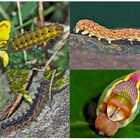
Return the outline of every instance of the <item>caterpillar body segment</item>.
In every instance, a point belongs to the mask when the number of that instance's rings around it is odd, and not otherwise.
[[[64,31],[64,30],[63,26],[56,24],[53,24],[46,26],[39,29],[33,30],[35,31],[27,32],[27,31],[23,34],[13,38],[14,39],[10,40],[10,48],[14,51],[19,51],[23,49],[27,49],[29,47],[33,45],[35,45],[39,44],[43,42],[46,42],[56,37],[61,35]]]
[[[81,30],[83,35],[88,34],[89,37],[92,37],[93,36],[98,38],[98,40],[105,39],[107,40],[110,45],[112,41],[122,40],[126,40],[130,41],[131,45],[133,45],[133,41],[140,41],[140,30],[138,29],[131,28],[117,29],[110,29],[99,24],[93,21],[86,19],[82,19],[84,20],[79,20],[76,24],[75,29],[76,33],[79,33]]]

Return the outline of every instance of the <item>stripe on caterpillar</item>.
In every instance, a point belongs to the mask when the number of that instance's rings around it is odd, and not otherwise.
[[[14,51],[19,51],[23,49],[27,49],[29,47],[33,45],[35,45],[39,44],[43,42],[46,42],[56,37],[61,35],[64,31],[64,30],[63,26],[62,26],[58,24],[50,24],[50,25],[43,27],[39,29],[33,30],[35,31],[27,32],[27,31],[23,34],[13,38],[13,39],[10,40],[10,48]]]
[[[39,88],[37,88],[37,92],[35,94],[35,98],[33,99],[33,103],[31,104],[30,109],[29,109],[23,114],[16,119],[14,119],[10,121],[8,120],[7,122],[3,122],[0,127],[0,136],[4,136],[4,137],[9,133],[12,131],[22,129],[29,126],[31,123],[31,121],[35,120],[35,119],[39,114],[43,107],[43,102],[45,102],[46,101],[48,97],[46,91],[48,91],[49,85],[49,81],[45,81],[41,82],[41,83]]]
[[[140,41],[140,30],[138,29],[129,28],[123,29],[109,29],[93,21],[85,19],[81,20],[77,22],[75,28],[77,34],[79,31],[83,31],[82,34],[89,34],[89,38],[90,37],[94,36],[98,38],[98,40],[105,39],[107,40],[110,45],[111,43],[111,41],[122,40],[126,40],[130,41],[130,42],[133,46],[133,42],[131,41]]]

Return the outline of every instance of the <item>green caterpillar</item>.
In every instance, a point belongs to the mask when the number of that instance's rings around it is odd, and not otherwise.
[[[13,39],[10,40],[10,48],[14,51],[20,51],[20,50],[29,48],[30,46],[39,44],[43,42],[46,42],[56,37],[61,35],[64,31],[64,30],[63,26],[62,26],[58,24],[52,24],[47,26],[46,26],[39,29],[33,30],[35,31],[27,32],[27,31],[23,34],[13,38]]]

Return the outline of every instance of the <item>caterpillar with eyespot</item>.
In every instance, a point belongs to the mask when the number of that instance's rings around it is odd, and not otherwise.
[[[99,135],[107,136],[111,136],[115,134],[118,130],[118,129],[126,126],[132,122],[136,117],[140,111],[140,71],[136,71],[134,72],[129,74],[125,76],[119,78],[114,81],[109,85],[106,87],[101,96],[99,100],[96,112],[97,116],[95,122],[95,127],[97,130]]]
[[[126,40],[130,41],[131,45],[133,45],[133,41],[140,41],[140,30],[138,29],[131,28],[117,29],[109,29],[93,21],[86,19],[82,19],[84,20],[80,20],[76,23],[75,30],[77,34],[79,31],[83,31],[82,33],[83,35],[88,34],[89,37],[93,37],[91,36],[97,37],[99,41],[102,39],[106,39],[110,45],[112,41],[121,40]]]
[[[46,42],[56,37],[61,35],[64,31],[64,29],[62,25],[56,24],[52,24],[48,25],[44,27],[40,28],[30,32],[25,31],[24,34],[18,36],[13,38],[12,40],[11,38],[9,45],[10,43],[10,47],[14,52],[19,51],[23,49],[26,49],[33,45],[36,45],[41,43]]]

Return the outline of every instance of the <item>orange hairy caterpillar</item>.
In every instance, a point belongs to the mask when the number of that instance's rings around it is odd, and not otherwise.
[[[35,31],[27,32],[27,31],[23,34],[13,38],[13,39],[10,40],[10,48],[14,51],[19,51],[23,49],[27,49],[29,47],[33,45],[36,45],[41,43],[46,42],[56,37],[61,35],[64,31],[64,30],[63,26],[62,26],[58,24],[52,24],[48,25],[39,29],[33,30]]]
[[[82,33],[83,35],[88,34],[90,34],[87,36],[91,37],[94,36],[98,38],[98,40],[105,39],[107,40],[110,45],[111,43],[111,41],[122,40],[126,40],[130,41],[130,42],[133,46],[133,42],[131,41],[140,41],[140,30],[138,29],[129,28],[121,29],[109,29],[93,21],[85,19],[81,20],[77,22],[75,28],[77,34],[79,31],[83,31]]]

